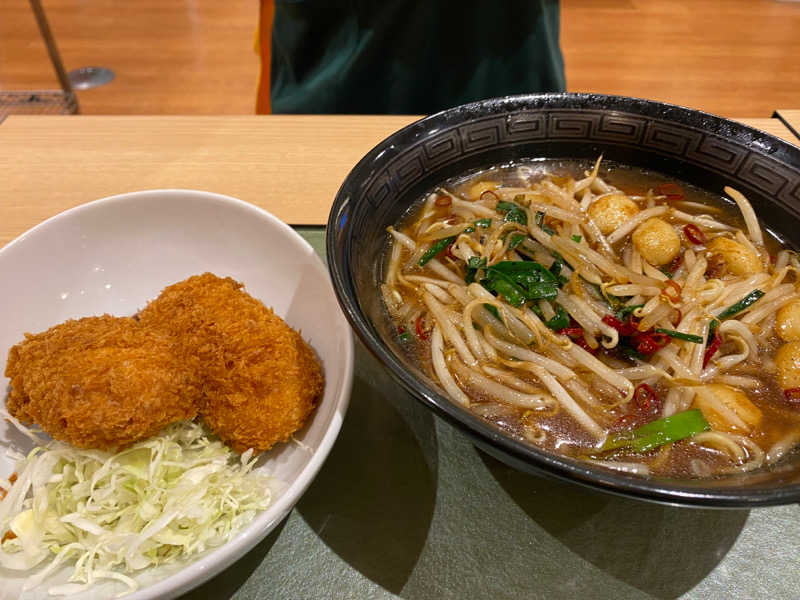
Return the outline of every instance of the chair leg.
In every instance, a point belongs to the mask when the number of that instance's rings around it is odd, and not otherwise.
[[[47,48],[50,59],[66,99],[67,105],[71,112],[75,114],[79,112],[79,108],[78,101],[63,65],[63,63],[50,27],[43,7],[40,0],[29,0],[32,9],[35,17],[42,37]]]

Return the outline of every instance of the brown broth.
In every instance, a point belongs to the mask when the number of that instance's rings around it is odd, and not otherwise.
[[[472,399],[474,412],[515,439],[529,442],[523,422],[535,422],[537,428],[548,434],[544,442],[535,444],[547,450],[576,458],[590,457],[592,437],[563,410],[553,416],[541,416],[534,412],[508,406],[494,407],[490,399],[461,382],[461,386]],[[606,181],[629,195],[643,195],[663,184],[677,184],[683,189],[684,201],[705,204],[714,219],[743,230],[745,225],[736,205],[720,196],[654,172],[613,164],[603,164],[600,174]],[[763,414],[761,422],[748,436],[765,450],[782,438],[800,427],[800,412],[785,401],[773,369],[748,369],[729,372],[758,379],[759,386],[747,395]],[[679,478],[697,477],[691,466],[693,461],[701,461],[714,474],[723,474],[733,463],[722,451],[705,447],[685,439],[642,454],[629,451],[618,451],[611,456],[614,460],[642,462],[649,465],[651,474]],[[594,165],[588,161],[532,161],[510,164],[474,173],[446,182],[443,187],[463,195],[472,184],[483,181],[498,181],[505,187],[520,185],[519,168],[535,176],[547,173],[558,177],[578,179]],[[401,344],[410,358],[435,380],[432,364],[430,339],[421,340],[410,330],[410,339]],[[597,410],[584,406],[589,414],[605,427],[612,427],[614,422],[626,413],[626,406],[621,406],[608,410]],[[408,212],[396,228],[410,235],[424,202],[424,196]],[[768,233],[765,237],[768,251],[775,254],[783,245]],[[766,353],[771,356],[782,341],[773,334],[766,344]],[[601,386],[593,386],[589,380],[589,388],[602,399],[614,401]],[[437,215],[443,218],[449,214],[449,207],[437,208]],[[619,364],[621,359],[608,354],[604,360],[608,363]],[[680,210],[697,214],[697,208],[690,209],[680,206]],[[623,240],[616,248],[621,251],[627,241]],[[662,396],[666,391],[658,386],[658,391]],[[610,459],[608,453],[597,458]]]

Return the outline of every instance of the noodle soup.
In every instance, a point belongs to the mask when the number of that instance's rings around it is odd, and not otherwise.
[[[388,229],[389,243],[381,292],[401,345],[453,400],[510,435],[553,452],[634,474],[684,478],[715,476],[758,469],[778,461],[800,442],[800,301],[797,256],[763,231],[746,197],[729,187],[720,198],[658,175],[598,162],[594,164],[551,161],[507,164],[449,182],[420,199],[401,223]]]

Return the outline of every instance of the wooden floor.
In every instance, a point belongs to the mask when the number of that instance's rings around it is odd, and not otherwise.
[[[562,46],[565,58],[569,91],[593,91],[649,98],[681,104],[732,117],[770,117],[773,109],[800,107],[800,3],[771,0],[562,0]]]
[[[800,2],[780,2],[776,0],[562,0],[562,40],[569,90],[621,94],[665,100],[729,116],[769,117],[776,108],[800,108]],[[257,0],[134,0],[43,0],[67,70],[83,66],[103,66],[113,69],[117,78],[109,85],[79,93],[81,111],[86,114],[250,114],[254,109],[258,62],[252,46],[258,7]],[[0,90],[52,88],[57,85],[27,0],[0,0]]]

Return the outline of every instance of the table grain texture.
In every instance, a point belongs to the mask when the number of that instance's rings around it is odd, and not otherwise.
[[[337,190],[357,161],[386,136],[419,118],[414,116],[344,116],[296,115],[200,117],[128,116],[32,116],[14,115],[0,124],[0,200],[3,212],[0,221],[0,247],[44,219],[72,207],[107,196],[146,189],[171,188],[197,189],[230,195],[258,205],[291,225],[324,225]],[[798,140],[779,119],[744,119],[746,123],[798,144]]]

